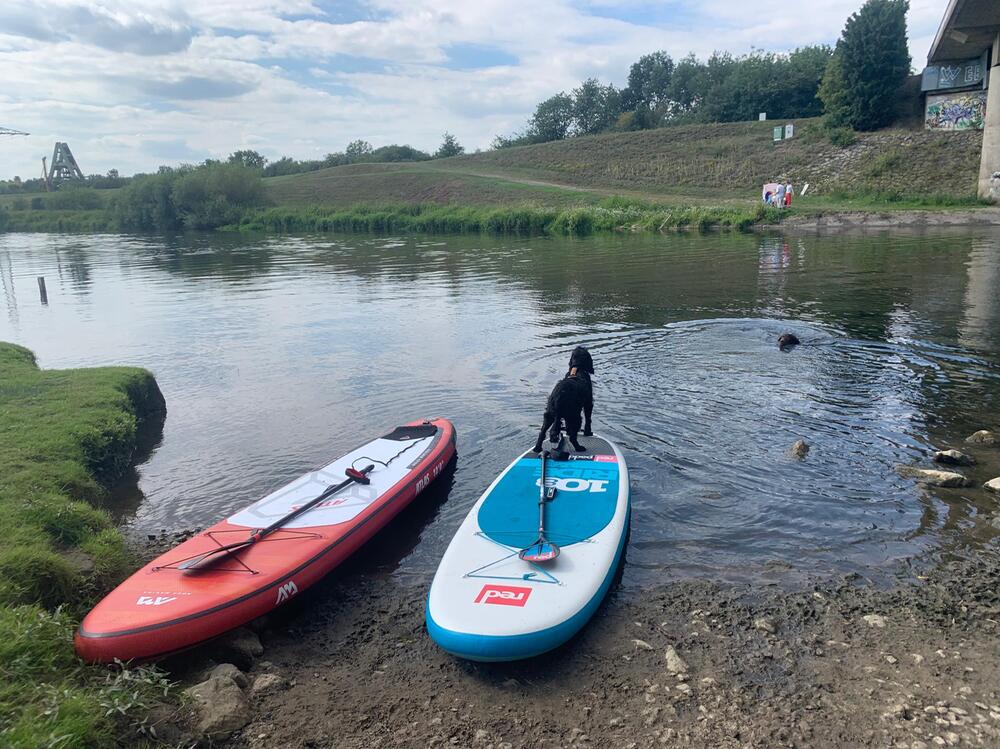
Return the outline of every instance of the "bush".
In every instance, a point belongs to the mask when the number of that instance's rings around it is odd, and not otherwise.
[[[116,219],[123,229],[145,230],[212,229],[222,226],[238,224],[248,209],[262,205],[265,201],[260,172],[238,163],[226,163],[176,169],[135,178],[129,186],[124,188],[115,205]]]
[[[48,195],[45,201],[45,208],[51,210],[94,210],[103,207],[103,200],[95,189],[82,187],[66,187]]]
[[[837,127],[828,129],[828,138],[833,145],[843,148],[849,147],[853,145],[857,142],[857,136],[854,131],[846,127]]]

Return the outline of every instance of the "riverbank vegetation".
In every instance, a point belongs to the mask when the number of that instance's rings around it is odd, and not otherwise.
[[[362,162],[281,177],[261,178],[261,169],[235,161],[169,169],[133,180],[125,189],[99,191],[100,208],[80,189],[40,196],[0,196],[0,231],[168,231],[236,227],[276,230],[435,231],[485,231],[520,234],[529,231],[587,233],[613,229],[646,230],[753,225],[762,183],[780,176],[796,186],[794,206],[779,217],[821,212],[912,209],[938,210],[981,205],[974,193],[982,135],[978,132],[949,133],[896,129],[854,134],[843,146],[832,143],[819,118],[796,121],[797,138],[774,144],[767,121],[693,125],[625,133],[610,133],[434,160],[395,163]],[[639,219],[628,223],[608,214],[606,202],[612,199],[645,206]],[[557,220],[559,214],[588,215],[592,221]],[[512,221],[500,216],[517,213],[522,218]]]
[[[118,715],[140,712],[145,699],[166,686],[161,676],[150,670],[110,672],[83,666],[73,654],[72,638],[76,620],[112,585],[119,581],[134,566],[109,515],[94,505],[130,467],[142,421],[162,418],[165,403],[151,374],[141,369],[113,367],[76,370],[40,370],[29,350],[0,341],[0,514],[4,519],[4,532],[0,537],[0,745],[7,747],[95,747],[115,745]]]
[[[780,219],[779,211],[762,205],[753,207],[667,207],[637,200],[611,198],[598,205],[556,209],[534,206],[487,207],[442,205],[356,206],[341,210],[318,207],[305,209],[279,207],[248,214],[239,225],[240,230],[286,232],[324,232],[328,231],[380,233],[487,234],[531,236],[540,235],[586,236],[594,233],[620,231],[647,232],[693,229],[704,231],[719,229],[746,231],[758,223],[777,223]]]

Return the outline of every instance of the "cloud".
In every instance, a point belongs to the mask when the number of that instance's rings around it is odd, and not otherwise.
[[[217,99],[223,99],[242,95],[254,89],[257,84],[228,79],[216,79],[198,76],[188,76],[175,81],[146,81],[140,84],[140,88],[149,95],[166,99],[187,101]]]
[[[0,4],[0,59],[5,81],[0,90],[0,124],[32,132],[31,138],[0,139],[0,177],[34,174],[55,140],[67,140],[86,171],[150,171],[165,160],[188,161],[223,157],[239,147],[254,147],[273,159],[284,154],[307,159],[340,149],[359,136],[378,146],[397,141],[433,151],[446,129],[470,149],[487,146],[495,135],[520,129],[538,101],[592,76],[623,86],[631,63],[642,54],[664,48],[677,59],[692,51],[703,58],[718,48],[740,54],[756,49],[783,51],[810,44],[835,42],[847,18],[862,0],[810,0],[808,12],[760,12],[760,5],[732,0],[460,0],[214,0],[192,3],[180,0],[18,0]],[[915,68],[921,68],[942,12],[940,0],[911,0],[909,27]]]
[[[38,2],[20,6],[9,4],[0,8],[0,27],[4,34],[51,42],[78,41],[112,51],[144,55],[159,55],[175,53],[187,48],[196,33],[179,10],[160,17],[151,16],[123,6],[117,9],[48,2]]]

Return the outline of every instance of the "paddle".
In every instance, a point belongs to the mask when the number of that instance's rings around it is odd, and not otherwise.
[[[560,553],[559,547],[545,537],[544,523],[545,517],[545,502],[554,498],[556,491],[554,487],[545,487],[545,468],[548,451],[543,451],[540,456],[541,464],[541,471],[539,505],[539,535],[537,540],[531,545],[519,551],[519,558],[528,562],[546,562],[554,560]]]
[[[375,465],[371,464],[359,471],[351,467],[346,470],[347,477],[343,482],[329,487],[318,496],[262,529],[256,529],[252,530],[249,537],[245,540],[221,546],[187,560],[177,565],[178,569],[191,570],[198,568],[207,560],[216,561],[237,551],[250,546],[269,535],[339,491],[354,483],[368,484],[370,480],[366,475],[374,469]]]

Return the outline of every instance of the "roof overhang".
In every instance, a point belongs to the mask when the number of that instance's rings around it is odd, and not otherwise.
[[[929,63],[974,58],[980,56],[991,47],[1000,32],[1000,2],[996,0],[950,0],[949,4],[930,51],[928,58]]]

